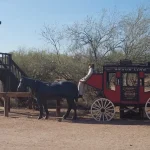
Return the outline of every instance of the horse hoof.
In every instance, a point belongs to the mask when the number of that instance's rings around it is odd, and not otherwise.
[[[73,117],[72,120],[77,120],[77,117]]]
[[[47,115],[43,118],[46,120],[50,117]]]
[[[64,120],[68,119],[67,118],[65,115],[61,118]]]
[[[42,116],[40,116],[39,115],[38,120],[42,118]]]
[[[58,119],[58,122],[62,122],[64,120],[62,119]]]

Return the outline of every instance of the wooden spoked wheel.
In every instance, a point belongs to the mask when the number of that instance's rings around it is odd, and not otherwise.
[[[148,118],[149,120],[150,118],[150,98],[149,98],[146,103],[145,106],[145,111],[146,115]]]
[[[109,100],[105,98],[101,98],[96,100],[95,100],[91,107],[91,114],[93,118],[97,121],[109,121],[114,117],[115,113],[115,108],[113,103]]]

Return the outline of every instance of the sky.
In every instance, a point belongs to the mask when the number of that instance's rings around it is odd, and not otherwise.
[[[0,52],[7,53],[12,51],[17,50],[21,47],[30,48],[35,48],[42,49],[50,47],[41,37],[40,33],[43,28],[44,24],[48,25],[52,25],[56,24],[61,27],[63,25],[70,25],[77,21],[82,22],[88,16],[96,16],[104,9],[111,11],[117,10],[117,11],[122,13],[122,14],[130,12],[143,5],[146,6],[150,6],[150,0],[0,0],[0,20],[2,23],[0,26]]]

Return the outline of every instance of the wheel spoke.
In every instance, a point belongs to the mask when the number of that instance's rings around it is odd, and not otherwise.
[[[101,108],[99,104],[95,103],[92,105],[99,108]]]
[[[102,112],[98,110],[96,112],[95,110],[95,114],[93,111],[94,115],[98,115]]]
[[[109,120],[106,114],[104,114],[106,119],[107,119],[107,122]]]
[[[96,117],[96,119],[95,117],[96,121],[100,121],[100,117]]]
[[[98,105],[100,109],[102,107],[99,101],[96,102],[100,105]]]
[[[113,106],[110,106],[104,109],[111,109],[112,108],[113,110]]]
[[[113,115],[108,113],[105,113],[105,114],[109,119],[110,121],[112,119]]]
[[[108,111],[110,110],[105,110],[106,113],[110,113],[110,114],[114,113],[114,110]]]
[[[92,108],[97,109],[101,109],[98,107],[93,106]]]
[[[101,121],[102,114],[100,114],[100,119]]]
[[[101,112],[98,110],[97,110],[92,113],[95,115],[96,115]]]
[[[94,115],[97,115],[101,113],[100,111],[96,111],[95,114],[93,111]]]
[[[103,112],[102,114],[103,118],[102,116],[103,120],[104,121],[105,121],[104,114]]]
[[[101,119],[102,114],[100,114],[100,115],[96,117],[96,120],[100,121]]]
[[[105,105],[107,104],[107,101],[105,99],[104,102],[103,106],[105,109]]]
[[[115,110],[113,108],[109,108],[104,110],[110,110],[108,111]]]
[[[103,100],[100,100],[99,102],[101,106],[102,109],[103,106]]]
[[[114,115],[110,112],[106,112],[105,114],[109,116],[110,118]]]
[[[101,119],[102,114],[101,113],[97,113],[99,114],[93,118],[96,118],[96,120],[100,121]]]
[[[106,108],[108,106],[110,106],[108,105],[112,103],[109,102],[108,103],[105,107]]]

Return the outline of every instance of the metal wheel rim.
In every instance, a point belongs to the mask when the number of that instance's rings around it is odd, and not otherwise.
[[[145,106],[145,112],[148,119],[150,119],[150,98],[149,98],[146,103]]]
[[[109,121],[114,117],[115,113],[115,108],[113,103],[109,100],[105,98],[101,98],[95,101],[94,102],[91,107],[91,114],[93,118],[97,121]]]

